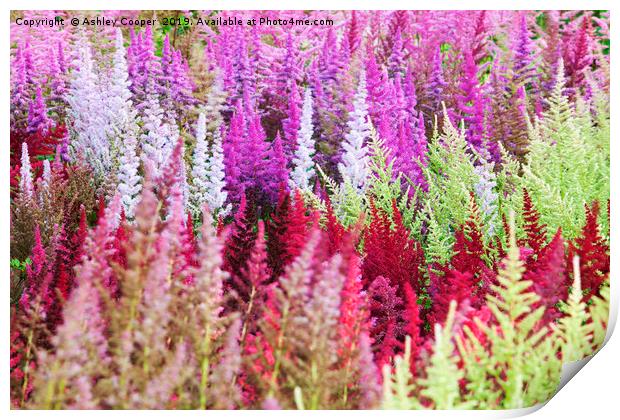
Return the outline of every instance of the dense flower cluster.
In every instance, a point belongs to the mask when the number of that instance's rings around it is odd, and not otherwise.
[[[11,400],[14,408],[232,409],[519,408],[545,401],[555,392],[563,364],[592,354],[604,341],[609,307],[610,233],[609,14],[589,11],[389,11],[379,12],[177,11],[165,16],[332,19],[334,26],[149,26],[145,30],[11,27]],[[158,12],[104,11],[105,16],[151,17]],[[65,11],[25,11],[24,18],[51,18]]]

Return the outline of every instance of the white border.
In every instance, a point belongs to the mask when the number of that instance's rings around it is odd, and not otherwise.
[[[81,412],[54,412],[10,411],[9,390],[9,266],[9,92],[10,79],[9,48],[9,6],[17,10],[56,9],[60,10],[139,9],[188,9],[245,10],[252,9],[303,10],[338,9],[347,10],[442,9],[501,10],[558,9],[611,10],[611,15],[615,16],[614,1],[557,0],[537,1],[523,0],[519,2],[502,0],[488,1],[472,0],[465,2],[438,0],[431,2],[406,2],[394,0],[348,2],[340,0],[290,1],[265,2],[236,0],[196,1],[177,0],[173,2],[157,0],[88,2],[72,0],[57,1],[23,0],[10,5],[4,4],[3,13],[5,24],[2,28],[4,65],[2,69],[3,86],[0,107],[2,118],[2,151],[0,155],[0,190],[1,210],[0,236],[5,239],[1,246],[0,265],[3,272],[0,291],[3,318],[0,324],[0,338],[2,345],[0,385],[1,412],[7,411],[10,418],[81,418],[85,414]],[[566,418],[575,416],[593,418],[610,418],[609,412],[617,412],[618,386],[620,379],[620,340],[616,334],[593,359],[585,370],[572,379],[545,407],[534,414],[533,418]],[[334,411],[317,413],[309,412],[298,412],[292,415],[299,418],[350,415],[360,419],[369,419],[377,415],[393,418],[496,418],[517,416],[536,411],[536,408],[503,412],[422,412],[386,412],[376,413],[369,411],[341,412]],[[283,412],[199,412],[195,411],[175,412],[151,412],[125,411],[115,412],[113,416],[156,419],[170,416],[190,418],[245,418],[249,416],[261,418],[287,418],[293,413]],[[611,162],[618,162],[618,141],[613,137],[618,131],[619,118],[616,111],[618,95],[615,79],[618,65],[615,59],[611,61],[612,73]],[[614,224],[618,220],[615,200],[618,196],[618,184],[612,181],[611,194],[613,203],[611,207],[612,223],[611,272],[615,274],[619,265],[618,234]],[[614,326],[618,310],[619,287],[615,278],[611,287],[612,302],[612,317]],[[108,418],[109,412],[93,411],[85,415],[95,418]],[[619,45],[617,33],[612,23],[612,51]],[[611,180],[620,180],[616,164],[611,166]]]

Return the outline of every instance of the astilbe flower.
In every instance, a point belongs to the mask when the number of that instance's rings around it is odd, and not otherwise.
[[[369,108],[369,113],[375,125],[377,125],[380,118],[385,115],[384,111],[384,107],[389,96],[387,80],[389,80],[386,73],[379,67],[373,50],[371,49],[367,54],[367,58],[365,62],[366,75],[367,79],[367,88],[368,94],[367,101]]]
[[[185,152],[185,145],[183,138],[179,137],[176,141],[174,146],[158,178],[156,178],[158,182],[158,195],[164,203],[164,209],[167,218],[174,217],[178,218],[180,224],[184,218],[184,213],[188,206],[189,192],[189,186],[187,182],[186,169],[184,158]],[[148,166],[147,172],[150,174],[154,173],[152,166]]]
[[[93,170],[98,182],[103,182],[106,176],[110,174],[112,166],[110,142],[106,134],[107,130],[107,109],[94,66],[90,43],[86,38],[85,34],[81,35],[78,45],[78,56],[74,62],[75,68],[71,75],[70,86],[67,93],[66,99],[69,106],[68,114],[72,134],[71,149],[74,158],[79,157],[86,160]]]
[[[358,360],[359,372],[358,382],[359,386],[358,390],[359,396],[359,409],[371,409],[377,406],[380,400],[380,386],[377,378],[379,373],[374,362],[371,347],[371,340],[367,333],[362,333],[359,340]]]
[[[505,149],[521,159],[527,152],[528,139],[527,124],[528,115],[527,110],[527,105],[526,90],[524,85],[511,85],[509,93],[505,93],[507,80],[502,80],[501,76],[493,76],[498,74],[504,70],[499,65],[492,70],[492,77],[499,79],[494,82],[493,89],[496,91],[493,97],[497,100],[491,105],[490,116],[487,118],[498,123],[493,127],[488,127],[490,132],[490,138],[499,137]],[[488,148],[495,143],[490,141],[486,144]],[[498,119],[498,115],[505,115],[505,118]],[[497,155],[494,160],[497,161]]]
[[[350,52],[354,53],[356,49],[360,46],[361,40],[362,31],[358,16],[358,12],[353,10],[350,18],[347,22],[346,32],[346,38],[348,47]]]
[[[48,110],[42,94],[41,86],[38,86],[36,90],[35,98],[34,102],[30,102],[28,116],[28,131],[33,132],[41,131],[46,132],[53,123],[48,116]]]
[[[256,74],[252,66],[249,56],[247,41],[247,37],[240,33],[238,33],[233,47],[235,52],[232,59],[231,77],[233,84],[229,99],[233,103],[240,100],[244,100],[246,107],[246,111],[254,108],[255,104],[254,99],[256,88]],[[250,99],[246,102],[245,99]]]
[[[303,70],[299,62],[300,56],[299,48],[297,44],[298,38],[296,38],[292,31],[287,31],[285,44],[284,46],[285,50],[280,69],[277,76],[280,83],[280,88],[288,88],[295,85],[302,77]],[[294,94],[291,88],[290,94]]]
[[[412,121],[410,116],[407,116],[404,121],[401,121],[398,126],[398,131],[393,142],[396,142],[391,147],[394,151],[394,175],[401,174],[405,176],[407,182],[411,182],[425,191],[429,188],[423,171],[428,162],[427,153],[427,142],[424,125],[423,115],[421,112],[418,117]],[[413,193],[413,189],[409,191]]]
[[[517,20],[514,31],[511,45],[514,63],[512,70],[513,74],[512,79],[513,84],[518,87],[532,84],[537,74],[535,69],[534,56],[535,51],[528,27],[527,16],[525,13],[521,13]]]
[[[591,206],[586,206],[586,221],[582,229],[580,236],[570,243],[568,247],[568,261],[572,261],[574,255],[579,255],[581,279],[583,294],[583,301],[587,302],[594,296],[599,296],[601,287],[609,275],[610,265],[610,256],[609,245],[601,235],[600,227],[597,221],[599,214],[599,206],[598,202],[594,202]]]
[[[224,154],[222,144],[222,139],[220,130],[216,129],[211,147],[211,154],[209,158],[209,165],[207,173],[208,182],[208,186],[206,194],[206,200],[210,207],[220,215],[225,216],[230,212],[231,205],[226,203],[228,196],[225,190]]]
[[[293,200],[290,194],[283,191],[280,195],[278,203],[266,227],[268,238],[267,246],[269,255],[270,266],[273,272],[274,280],[284,272],[285,267],[289,264],[299,255],[307,240],[312,223],[313,217],[309,214],[299,190],[297,190]]]
[[[370,133],[370,124],[368,120],[368,106],[366,102],[367,96],[365,74],[362,70],[360,74],[358,87],[353,104],[353,110],[348,120],[349,133],[346,134],[344,143],[342,145],[343,151],[342,161],[338,166],[339,172],[344,181],[348,181],[355,190],[362,194],[365,190],[369,169],[368,170],[369,162],[368,149],[366,141]]]
[[[274,290],[274,296],[268,306],[269,310],[261,325],[264,338],[273,352],[274,360],[272,367],[267,366],[271,371],[271,379],[266,386],[274,391],[279,401],[292,401],[295,384],[300,388],[302,401],[297,401],[308,408],[320,408],[329,406],[329,401],[342,398],[341,390],[345,389],[348,383],[338,360],[339,337],[337,328],[340,311],[341,291],[345,281],[341,255],[337,254],[322,263],[320,243],[321,231],[315,228],[300,255],[290,264]],[[345,398],[346,406],[358,404]],[[326,378],[330,381],[331,386],[325,386]]]
[[[223,86],[222,72],[217,69],[214,72],[213,80],[210,86],[206,102],[202,108],[207,118],[207,137],[221,131],[223,127],[223,118],[222,113],[226,111],[226,93]]]
[[[142,103],[146,100],[149,93],[166,93],[161,91],[162,77],[161,62],[155,54],[152,31],[148,26],[145,31],[136,33],[132,29],[130,32],[131,42],[128,51],[128,69],[131,82],[131,87],[136,103]]]
[[[372,221],[364,240],[365,257],[362,267],[362,277],[371,299],[371,318],[375,320],[370,332],[374,342],[375,357],[379,366],[383,365],[394,355],[404,350],[403,344],[406,335],[410,335],[416,344],[419,340],[420,328],[419,309],[417,303],[417,296],[422,291],[423,283],[419,267],[423,264],[423,254],[419,244],[409,237],[409,233],[402,223],[402,217],[393,202],[392,221],[386,212],[375,208],[374,203],[371,207]]]
[[[27,313],[31,312],[28,308],[35,302],[44,316],[46,329],[50,333],[54,333],[57,327],[62,321],[62,311],[63,305],[75,285],[75,275],[74,268],[80,261],[79,254],[85,238],[84,234],[79,229],[75,232],[71,232],[63,225],[54,225],[54,232],[48,246],[49,252],[48,256],[43,248],[40,230],[38,226],[35,227],[34,246],[31,259],[33,263],[26,268],[27,280],[20,302],[22,305],[21,309]]]
[[[341,250],[345,243],[345,240],[348,232],[346,228],[341,224],[336,215],[333,208],[330,197],[326,195],[326,203],[325,219],[326,217],[325,229],[327,233],[328,241],[327,245],[328,249],[328,254],[331,255]]]
[[[487,11],[485,10],[480,11],[476,21],[471,39],[470,51],[475,63],[479,63],[487,53],[487,39],[489,35],[489,28],[487,24]]]
[[[523,227],[526,237],[521,243],[522,246],[526,246],[532,250],[536,256],[540,253],[547,241],[547,234],[546,225],[540,222],[540,215],[533,204],[527,189],[523,188],[523,215],[524,223]]]
[[[290,175],[290,183],[291,189],[309,190],[312,177],[314,176],[314,163],[311,157],[315,154],[313,135],[312,115],[313,117],[312,93],[308,87],[304,94],[304,96],[300,126],[295,138],[295,145],[294,154],[291,163],[294,168]]]
[[[266,141],[266,136],[258,115],[252,112],[248,116],[247,125],[247,136],[244,141],[240,146],[240,150],[242,150],[240,166],[242,179],[247,193],[256,195],[258,200],[260,195],[266,195],[270,198],[274,198],[269,189],[267,180],[271,177],[269,164],[266,160],[268,143]]]
[[[289,355],[292,350],[300,347],[294,340],[294,333],[299,334],[306,330],[308,322],[304,313],[304,306],[308,300],[310,279],[314,271],[310,271],[313,263],[313,252],[319,242],[318,232],[314,231],[300,255],[287,267],[287,271],[278,281],[278,286],[271,289],[269,293],[264,315],[260,323],[261,335],[260,347],[263,349],[265,360],[260,366],[254,368],[259,380],[267,382],[267,386],[272,392],[278,390],[281,382],[280,377],[285,375],[284,369],[292,368],[292,374],[295,374],[295,366],[287,363],[280,367],[293,354]],[[304,326],[303,331],[296,331],[302,322]],[[295,321],[296,325],[292,326],[290,321]],[[285,397],[285,401],[290,399]]]
[[[585,83],[587,71],[593,63],[593,47],[594,41],[592,38],[592,27],[591,18],[587,12],[583,16],[579,29],[574,35],[566,40],[564,48],[565,52],[564,57],[564,61],[567,78],[567,85],[573,89],[577,89],[583,87]]]
[[[271,204],[277,197],[277,186],[270,184],[270,179],[275,171],[281,170],[273,167],[273,162],[267,162],[268,152],[268,145],[265,132],[260,122],[260,118],[245,101],[237,103],[224,144],[224,151],[228,192],[231,200],[237,203],[242,193],[253,196],[260,205]]]
[[[235,111],[230,120],[229,127],[224,138],[223,148],[224,154],[225,171],[226,179],[226,189],[229,199],[234,202],[239,202],[244,192],[244,186],[241,179],[241,172],[239,162],[240,158],[240,153],[238,149],[244,135],[245,127],[245,120],[238,103]]]
[[[540,250],[536,260],[528,262],[527,268],[524,274],[524,279],[532,281],[532,290],[542,299],[534,306],[536,307],[543,305],[547,307],[542,321],[545,323],[551,322],[560,317],[561,313],[558,308],[558,302],[565,301],[568,297],[568,287],[567,282],[566,261],[564,243],[561,233],[561,228],[559,228],[550,243]]]
[[[188,62],[183,57],[180,50],[175,50],[173,53],[172,68],[172,76],[174,82],[172,86],[171,95],[173,100],[178,105],[186,105],[186,106],[194,104],[195,100],[193,96],[194,83],[191,77]]]
[[[369,334],[371,325],[369,305],[367,299],[367,293],[363,290],[360,270],[361,260],[354,248],[359,240],[359,226],[343,235],[342,242],[337,252],[327,255],[334,255],[338,254],[342,256],[341,272],[345,277],[340,296],[340,303],[338,324],[339,344],[337,351],[343,365],[346,384],[346,399],[352,401],[356,401],[360,408],[365,407],[373,407],[377,400],[378,380],[378,371],[373,361],[373,356]]]
[[[239,276],[235,276],[230,280],[233,284],[239,308],[243,318],[242,320],[243,324],[240,334],[240,340],[243,346],[247,334],[256,332],[256,322],[260,315],[265,299],[266,287],[271,277],[271,273],[267,263],[268,257],[266,249],[265,232],[265,225],[263,221],[259,219],[257,227],[256,239],[250,252],[249,257],[246,263],[240,270]]]
[[[544,88],[549,90],[553,89],[554,81],[557,65],[563,55],[562,40],[560,32],[560,11],[545,11],[546,24],[545,37],[545,48],[542,52],[542,54],[544,61],[545,80],[543,84]]]
[[[199,212],[202,205],[206,200],[205,196],[208,190],[209,184],[209,144],[207,140],[207,123],[205,113],[201,112],[196,123],[195,134],[196,141],[193,153],[192,162],[192,169],[191,173],[192,177],[191,197],[190,201],[195,214]]]
[[[455,270],[448,270],[442,275],[430,274],[431,284],[429,288],[429,292],[432,302],[432,308],[428,316],[428,321],[430,325],[440,324],[444,323],[449,310],[450,302],[454,301],[465,306],[469,305],[474,295],[476,287],[473,275],[470,271],[462,272]]]
[[[169,36],[167,34],[163,41],[160,65],[161,73],[159,80],[161,86],[162,98],[162,104],[168,117],[175,120],[181,117],[182,106],[192,106],[195,101],[192,95],[194,84],[189,74],[189,69],[180,52],[171,47]]]
[[[429,98],[429,103],[425,105],[430,113],[438,113],[441,108],[441,103],[444,97],[444,89],[446,88],[447,84],[444,78],[443,61],[441,51],[439,46],[436,45],[434,55],[433,53],[429,79],[427,85],[427,95]]]
[[[130,83],[128,79],[128,74],[125,49],[123,43],[122,31],[118,29],[116,33],[115,52],[113,63],[113,71],[110,79],[111,83],[108,92],[108,105],[110,112],[108,116],[109,122],[109,134],[120,142],[120,149],[121,153],[118,171],[118,189],[126,216],[131,220],[134,215],[135,208],[141,188],[142,179],[138,171],[140,163],[137,152],[138,148],[137,138],[138,134],[138,128],[135,121],[137,114],[133,108],[131,99],[132,95],[129,89]]]
[[[278,131],[275,138],[271,143],[266,156],[268,168],[265,177],[265,187],[267,190],[270,202],[273,203],[277,202],[280,191],[288,192],[289,175],[289,171],[287,168],[287,159],[284,151],[282,139]]]
[[[48,190],[51,182],[51,168],[50,161],[46,159],[46,160],[43,161],[43,167],[42,174],[40,179],[41,185],[43,190]]]
[[[223,408],[223,404],[231,404],[239,400],[234,397],[238,390],[231,379],[231,375],[236,375],[238,367],[239,347],[237,342],[240,328],[240,321],[228,326],[227,343],[221,353],[223,359],[219,368],[209,373],[210,364],[213,360],[216,341],[225,330],[228,323],[222,316],[224,308],[224,282],[229,279],[229,275],[226,271],[222,270],[224,245],[223,239],[217,235],[213,225],[213,218],[205,206],[199,246],[198,265],[194,270],[192,274],[193,281],[187,291],[188,315],[187,326],[193,350],[195,354],[197,365],[200,373],[195,377],[198,382],[195,386],[200,395],[198,408],[206,408],[208,404]]]
[[[28,147],[26,143],[22,143],[21,163],[20,172],[19,190],[21,195],[23,195],[27,200],[32,198],[34,189],[33,184],[32,169],[31,171],[30,159],[28,151]]]
[[[70,408],[84,409],[97,407],[91,377],[104,370],[109,363],[108,346],[105,336],[105,323],[102,311],[102,297],[97,285],[106,284],[113,272],[107,260],[111,236],[110,228],[120,207],[120,200],[117,196],[103,218],[87,239],[85,245],[88,256],[77,269],[80,282],[67,302],[63,311],[64,323],[59,327],[56,335],[52,340],[55,353],[39,355],[44,367],[37,372],[38,380],[47,385],[44,389],[51,390],[51,394],[36,394],[35,403],[42,406],[51,407],[58,405]]]
[[[23,43],[19,43],[11,63],[11,114],[12,122],[18,123],[22,123],[21,119],[28,116],[27,115],[28,106],[31,95],[29,91],[31,86],[29,81],[28,70],[25,59],[25,46]]]
[[[154,81],[149,78],[149,82],[143,109],[142,116],[143,125],[141,137],[142,153],[141,157],[143,162],[148,161],[152,166],[154,171],[153,176],[158,177],[172,150],[175,140],[175,128],[164,121],[164,112],[160,104],[155,88]]]
[[[255,240],[257,235],[253,228],[258,218],[253,203],[248,203],[244,194],[241,198],[241,202],[237,210],[226,241],[224,269],[230,273],[232,278],[225,286],[226,290],[237,289],[233,279],[242,277],[242,270],[245,266],[250,255]]]
[[[240,321],[236,320],[229,328],[226,334],[225,342],[221,351],[221,359],[219,363],[212,371],[210,378],[210,382],[214,384],[213,388],[209,390],[213,396],[214,403],[213,409],[233,409],[239,405],[241,401],[241,393],[238,386],[234,384],[234,379],[241,367],[241,352],[239,344],[240,325]]]
[[[296,150],[296,145],[298,141],[298,133],[300,129],[301,117],[300,108],[302,108],[302,102],[296,82],[291,82],[289,95],[288,99],[287,116],[282,122],[282,125],[284,137],[284,149],[289,163],[292,159]],[[312,131],[312,120],[310,114],[309,126]]]
[[[373,344],[373,350],[375,363],[380,368],[389,362],[396,355],[404,351],[405,336],[415,333],[412,338],[416,344],[413,355],[417,355],[417,344],[419,340],[419,330],[417,335],[415,330],[419,328],[418,309],[415,294],[408,285],[402,288],[397,285],[391,286],[391,281],[383,276],[378,276],[373,280],[368,289],[368,294],[371,326],[369,331]]]
[[[486,248],[483,236],[480,230],[481,226],[480,214],[473,195],[470,195],[470,215],[466,223],[454,232],[455,239],[452,251],[452,257],[448,264],[441,266],[434,263],[429,270],[430,283],[428,291],[433,306],[428,313],[428,320],[431,325],[445,321],[451,301],[456,301],[459,310],[471,309],[476,310],[483,306],[487,294],[490,286],[494,282],[495,276],[493,272],[486,264]]]
[[[404,71],[403,64],[404,59],[403,44],[401,29],[397,28],[396,32],[393,38],[392,50],[390,55],[388,58],[388,70],[392,76],[400,74]]]
[[[478,206],[472,193],[470,196],[470,213],[465,225],[455,232],[456,239],[453,249],[453,255],[450,264],[453,268],[461,272],[469,271],[473,275],[474,287],[474,296],[471,302],[474,308],[478,308],[484,301],[485,296],[494,277],[492,270],[488,267],[486,262],[487,256],[487,249],[481,229],[482,223]]]
[[[459,87],[462,93],[457,96],[457,106],[464,120],[467,132],[466,138],[471,146],[477,150],[481,149],[486,141],[485,118],[485,104],[478,79],[478,68],[471,52],[467,51],[464,56],[463,73]]]
[[[66,72],[67,70],[64,55],[63,43],[60,41],[54,46],[50,46],[49,51],[50,70],[49,74],[50,94],[50,99],[56,106],[55,112],[59,115],[64,115],[64,111],[62,108],[67,105],[64,100],[64,96],[66,93]]]
[[[499,198],[496,191],[497,185],[497,178],[493,169],[494,166],[487,151],[486,158],[481,156],[479,164],[474,170],[478,176],[479,180],[474,187],[476,197],[480,203],[480,207],[482,219],[486,228],[484,232],[486,239],[491,238],[496,234],[496,226],[498,222],[498,208]]]
[[[391,216],[385,211],[378,209],[371,203],[371,215],[372,219],[364,238],[364,248],[365,256],[362,268],[362,274],[366,288],[376,277],[381,276],[388,278],[392,285],[403,286],[409,283],[417,292],[421,290],[423,284],[419,269],[423,264],[423,253],[420,245],[415,239],[411,238],[408,230],[403,224],[402,216],[394,203]]]
[[[36,225],[34,235],[34,246],[32,250],[32,262],[26,268],[27,280],[25,288],[19,302],[21,308],[27,311],[31,308],[31,304],[38,298],[42,300],[38,303],[43,306],[37,309],[43,312],[40,315],[45,319],[47,310],[52,302],[52,297],[49,289],[51,278],[48,274],[51,274],[48,266],[46,253],[42,244],[40,227]]]

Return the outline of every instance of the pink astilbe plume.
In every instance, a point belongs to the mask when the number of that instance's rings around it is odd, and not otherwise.
[[[270,203],[276,203],[281,190],[288,191],[289,172],[287,168],[287,157],[283,146],[283,142],[279,132],[278,132],[266,153],[265,182],[265,187]]]
[[[258,221],[256,210],[247,201],[244,194],[241,198],[241,202],[229,231],[227,241],[226,239],[224,269],[231,273],[232,277],[230,282],[226,285],[226,290],[237,289],[237,286],[234,281],[235,278],[242,278],[242,271],[248,260],[255,242],[257,234],[254,230],[254,224]],[[244,295],[244,291],[238,291],[239,294]]]
[[[547,229],[546,225],[540,222],[540,215],[533,205],[531,198],[527,190],[524,187],[523,192],[523,212],[524,224],[523,228],[527,237],[522,242],[522,246],[527,246],[537,255],[540,253],[547,241]]]
[[[48,130],[52,124],[51,120],[48,116],[48,110],[42,94],[41,86],[38,86],[36,90],[35,101],[30,102],[28,116],[28,131],[33,132],[41,131],[44,132]]]
[[[288,194],[283,191],[280,195],[277,206],[266,228],[268,235],[268,247],[270,266],[273,272],[274,278],[276,278],[284,272],[284,268],[298,256],[305,245],[311,228],[313,219],[305,205],[303,198],[298,189],[295,193],[294,199]]]
[[[567,86],[576,89],[582,88],[584,85],[586,72],[590,67],[593,61],[593,52],[594,42],[592,34],[593,30],[590,16],[587,12],[581,19],[581,24],[575,34],[565,41],[564,50],[564,62],[567,79]]]
[[[558,229],[551,242],[540,251],[535,262],[530,262],[526,271],[524,274],[524,278],[533,282],[532,289],[541,298],[539,305],[547,306],[543,319],[543,323],[551,322],[560,317],[561,313],[557,306],[560,301],[566,301],[568,297],[568,286],[566,280],[567,276],[566,267],[566,258],[561,229]]]
[[[430,101],[427,105],[430,112],[438,113],[441,109],[441,103],[443,99],[444,91],[446,84],[443,73],[443,63],[442,54],[439,46],[437,46],[433,55],[432,56],[431,71],[427,86],[427,94]]]
[[[384,211],[376,208],[373,203],[371,207],[372,220],[365,237],[365,257],[362,269],[362,274],[366,288],[377,276],[383,276],[389,279],[392,284],[400,286],[410,283],[414,289],[420,291],[422,284],[419,267],[423,264],[423,254],[419,243],[414,239],[410,238],[409,232],[403,224],[402,217],[394,202],[391,216]]]
[[[387,363],[403,348],[397,338],[404,336],[404,332],[402,314],[403,299],[398,296],[398,286],[391,287],[389,280],[379,275],[373,280],[368,289],[371,325],[370,334],[373,344],[373,348],[375,363],[380,367]]]
[[[213,385],[210,390],[214,403],[213,409],[234,409],[240,404],[241,398],[241,393],[238,387],[234,385],[234,379],[241,367],[241,352],[238,340],[239,338],[241,321],[236,319],[229,328],[226,334],[225,341],[220,355],[221,359],[220,363],[214,368],[209,379]]]
[[[534,64],[535,54],[535,50],[528,27],[527,14],[522,13],[517,18],[513,35],[512,48],[512,52],[514,61],[513,70],[513,83],[517,86],[529,85],[536,76],[536,70]]]
[[[457,96],[457,100],[458,108],[464,120],[467,131],[467,139],[470,145],[477,149],[483,145],[486,139],[485,120],[485,101],[479,85],[478,76],[478,68],[474,60],[472,53],[466,52],[464,57],[463,70],[463,75],[459,87],[462,93]]]
[[[282,122],[283,132],[283,145],[285,154],[287,158],[287,162],[291,162],[296,147],[298,132],[300,125],[302,100],[296,83],[292,81],[289,89],[290,93],[288,99],[287,116]]]
[[[257,230],[256,237],[246,265],[240,269],[240,276],[234,276],[232,280],[235,286],[234,289],[240,302],[239,307],[243,317],[243,327],[239,337],[243,344],[247,333],[255,333],[255,323],[260,314],[266,298],[266,287],[271,277],[271,273],[267,263],[268,258],[267,254],[265,238],[265,225],[263,221],[259,219]]]
[[[72,397],[64,396],[66,406],[78,409],[96,408],[97,403],[93,397],[93,383],[90,376],[91,372],[102,372],[109,363],[108,345],[105,336],[105,323],[102,304],[101,287],[107,284],[112,274],[112,270],[108,263],[109,245],[112,235],[111,228],[116,222],[117,215],[120,211],[120,201],[117,195],[90,236],[86,239],[85,248],[88,255],[77,269],[80,281],[66,304],[63,312],[64,320],[52,342],[56,350],[54,354],[41,356],[46,362],[47,370],[40,373],[45,381],[53,387],[62,385],[64,390],[72,390]]]
[[[574,255],[580,256],[580,268],[583,296],[583,301],[586,302],[593,296],[599,295],[600,289],[603,284],[609,276],[610,266],[610,250],[609,245],[605,239],[601,236],[599,225],[597,221],[600,209],[598,202],[594,202],[591,206],[586,206],[586,221],[581,232],[580,236],[570,243],[568,249],[568,261],[572,261]]]

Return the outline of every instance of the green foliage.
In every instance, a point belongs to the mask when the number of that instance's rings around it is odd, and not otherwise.
[[[473,158],[469,151],[464,131],[455,127],[451,122],[444,108],[444,122],[443,133],[439,136],[436,132],[428,146],[428,166],[424,170],[428,185],[428,191],[425,195],[426,203],[424,210],[425,217],[429,227],[429,240],[425,245],[425,250],[430,259],[443,262],[449,256],[451,251],[452,231],[465,223],[469,215],[469,208],[470,194],[479,179],[474,170]]]
[[[520,176],[521,170],[521,165],[519,161],[505,149],[501,143],[498,143],[501,154],[502,164],[497,172],[496,177],[498,196],[498,205],[500,214],[506,217],[513,211],[515,215],[515,224],[517,237],[521,237],[520,226],[522,226],[522,218],[521,210],[523,206],[522,197],[522,192],[523,182]],[[501,238],[504,239],[504,245],[507,245],[508,240],[505,236],[502,228],[498,233]]]
[[[356,223],[361,215],[366,212],[367,206],[367,199],[365,195],[360,195],[347,179],[343,184],[339,185],[331,178],[317,165],[317,169],[319,173],[323,178],[328,191],[331,195],[335,213],[343,226],[348,227]]]
[[[567,363],[580,360],[591,355],[599,349],[603,342],[607,333],[607,328],[609,313],[609,287],[606,283],[601,290],[601,297],[594,296],[591,305],[587,306],[582,300],[581,278],[579,268],[579,259],[576,255],[573,260],[574,274],[574,280],[568,300],[562,308],[566,316],[560,319],[557,325],[552,326],[557,343],[558,349],[561,353],[563,362]]]
[[[473,407],[475,401],[464,401],[461,395],[459,382],[464,376],[463,370],[458,367],[458,356],[455,355],[455,348],[452,335],[456,306],[456,302],[452,300],[444,327],[438,324],[435,325],[435,342],[433,346],[433,354],[430,359],[430,364],[426,371],[426,377],[420,380],[419,383],[424,388],[420,391],[420,395],[427,398],[432,401],[432,408],[437,409],[464,409]]]
[[[23,261],[20,261],[20,260],[16,258],[12,258],[10,261],[10,267],[13,269],[18,270],[23,272],[25,271],[27,266],[32,263],[30,256]]]
[[[404,356],[397,356],[394,361],[395,371],[391,372],[388,366],[384,367],[384,388],[383,409],[419,409],[423,408],[436,409],[462,409],[473,408],[474,401],[464,401],[460,391],[460,382],[464,376],[464,371],[458,367],[459,358],[455,351],[455,346],[453,340],[453,332],[456,306],[456,302],[452,300],[444,327],[439,324],[435,324],[435,340],[433,346],[433,353],[429,360],[424,377],[414,382],[410,372],[411,342],[408,336],[406,343],[406,350]],[[420,400],[418,396],[423,397],[424,401]]]
[[[383,387],[383,400],[382,409],[397,409],[401,410],[418,409],[424,408],[416,397],[414,397],[415,386],[411,382],[410,364],[411,352],[411,340],[408,336],[406,340],[405,352],[403,356],[397,356],[394,361],[394,368],[393,373],[389,365],[385,365],[383,369],[383,376],[384,380]]]
[[[610,288],[609,283],[605,283],[602,287],[600,293],[601,296],[593,296],[592,302],[588,307],[592,325],[592,343],[593,351],[599,350],[603,344],[606,336],[612,332],[608,330],[609,315],[610,313]]]
[[[566,316],[560,319],[555,331],[564,362],[571,362],[580,360],[588,355],[592,352],[591,338],[592,334],[592,324],[588,324],[588,315],[586,311],[586,304],[582,302],[582,297],[581,282],[579,268],[579,257],[574,257],[573,265],[574,267],[574,280],[568,301],[562,306]]]
[[[595,100],[596,112],[592,118],[589,106],[577,104],[573,109],[564,94],[564,83],[563,72],[560,72],[548,103],[549,108],[530,130],[530,150],[523,168],[523,184],[531,193],[533,204],[541,214],[542,222],[549,226],[549,236],[562,226],[563,235],[568,239],[576,237],[585,219],[583,209],[585,204],[596,200],[605,204],[609,196],[610,165],[609,142],[609,113],[600,97]],[[608,229],[606,222],[603,230]]]
[[[495,322],[491,325],[485,325],[479,319],[475,320],[488,341],[488,351],[487,376],[494,377],[502,396],[500,408],[518,408],[530,406],[542,401],[553,392],[559,377],[559,372],[548,372],[540,367],[551,362],[555,357],[552,346],[542,345],[548,329],[539,325],[545,310],[544,305],[534,310],[535,304],[541,299],[533,292],[529,291],[532,283],[522,279],[525,268],[519,252],[513,227],[510,235],[508,254],[499,270],[496,282],[491,288],[493,293],[487,296],[487,303]],[[535,382],[544,389],[531,386]],[[471,366],[465,366],[468,374]],[[513,219],[510,226],[514,226]]]
[[[371,152],[370,167],[371,174],[369,180],[367,194],[371,196],[377,209],[379,209],[388,214],[392,214],[392,201],[399,202],[401,194],[401,177],[400,173],[395,179],[393,172],[393,160],[390,155],[390,150],[385,146],[383,141],[377,138],[374,128],[371,133],[371,140],[369,144],[369,148]]]

